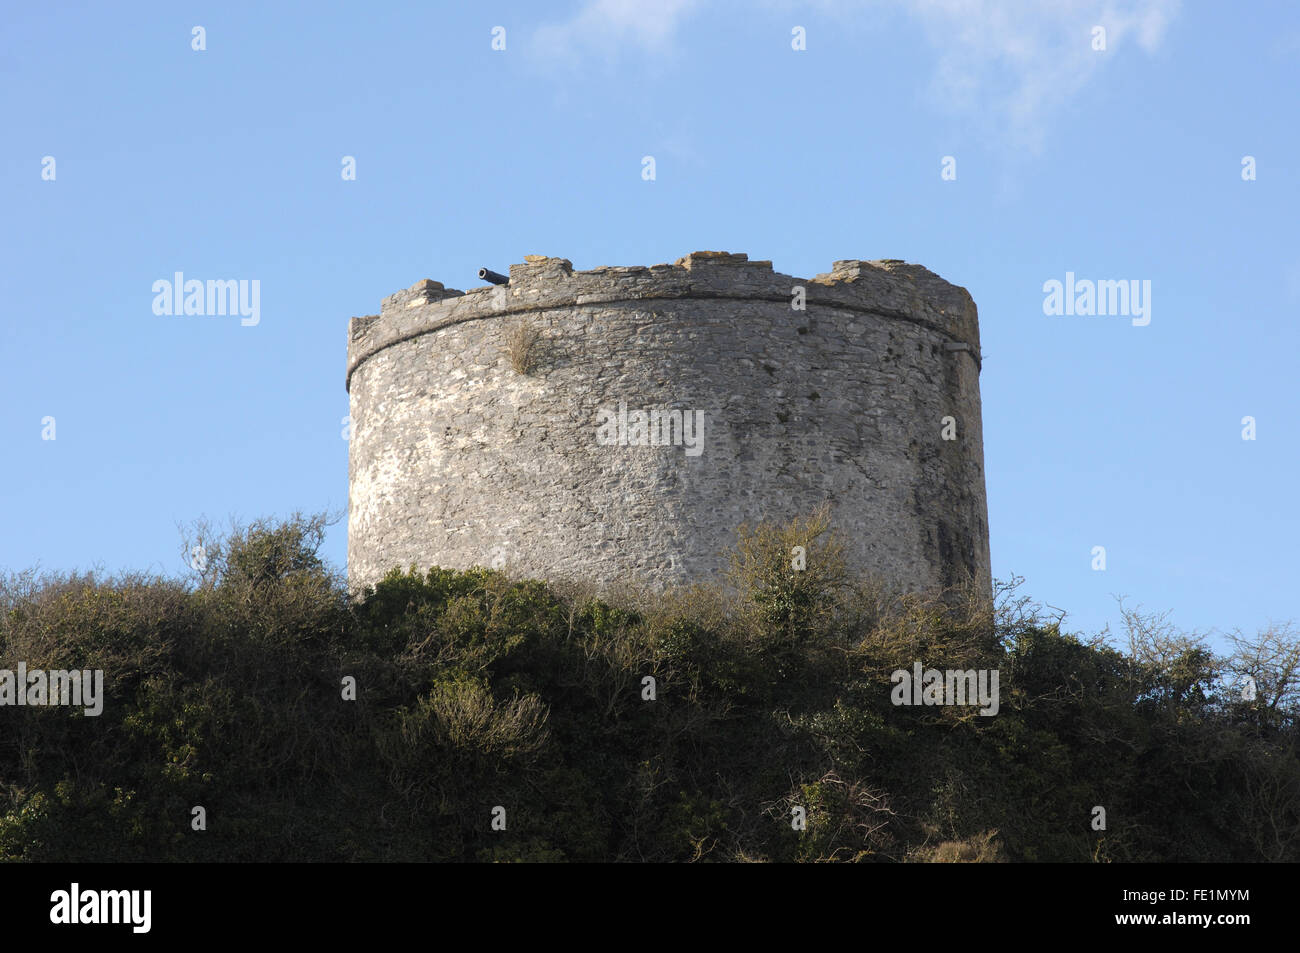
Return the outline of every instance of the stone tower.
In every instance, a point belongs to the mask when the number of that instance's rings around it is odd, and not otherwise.
[[[991,591],[979,386],[980,355],[976,306],[968,293],[920,266],[894,261],[836,261],[830,273],[806,280],[774,272],[770,262],[720,252],[696,252],[671,264],[575,271],[566,259],[532,256],[509,269],[508,283],[460,292],[426,279],[383,300],[381,315],[351,319],[346,377],[351,417],[348,570],[352,588],[374,583],[391,567],[503,565],[540,578],[582,577],[602,584],[632,577],[653,586],[706,581],[720,569],[738,524],[803,516],[826,501],[854,565],[906,590],[929,590],[968,579]],[[539,334],[532,369],[521,374],[511,361],[511,340],[521,329]]]

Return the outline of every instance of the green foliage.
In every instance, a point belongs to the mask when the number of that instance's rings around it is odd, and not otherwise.
[[[0,859],[36,861],[904,861],[908,862],[1300,860],[1300,645],[1288,626],[1236,640],[1226,659],[1157,616],[1123,608],[1127,651],[1073,636],[1008,589],[993,606],[976,594],[889,595],[848,573],[825,512],[787,526],[743,528],[728,585],[628,598],[516,579],[488,569],[391,572],[377,585],[353,596],[318,556],[325,517],[256,523],[221,538],[200,526],[185,548],[203,547],[194,582],[138,576],[0,576],[0,669],[103,669],[105,700],[99,717],[73,707],[0,707]],[[939,669],[998,669],[1001,707],[994,718],[957,706],[894,706],[891,673],[917,663]],[[207,830],[191,829],[193,807],[206,809]],[[1106,830],[1091,826],[1095,806],[1106,809]],[[505,808],[506,830],[492,830],[495,807]],[[1239,682],[1251,677],[1259,695],[1245,699]],[[794,546],[805,547],[805,568],[792,564]]]

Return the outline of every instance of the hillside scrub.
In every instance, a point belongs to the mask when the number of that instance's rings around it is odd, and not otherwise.
[[[1297,754],[1300,641],[1288,626],[1234,639],[1228,658],[1155,616],[1124,608],[1126,651],[1072,634],[1008,584],[993,601],[960,591],[927,596],[888,593],[849,572],[825,512],[785,526],[742,527],[730,577],[711,585],[659,594],[602,595],[578,584],[547,584],[486,569],[391,571],[377,586],[355,594],[318,556],[326,519],[300,516],[201,538],[205,558],[194,579],[84,574],[0,577],[0,670],[104,670],[102,715],[73,706],[0,706],[0,859],[23,861],[1300,861],[1300,758]],[[900,670],[910,678],[917,662],[923,669],[996,671],[999,699],[995,716],[972,705],[896,705]],[[806,568],[792,569],[792,547],[804,546]]]

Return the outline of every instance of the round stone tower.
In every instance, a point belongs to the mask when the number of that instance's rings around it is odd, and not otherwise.
[[[969,294],[922,267],[895,261],[835,261],[831,272],[808,280],[784,275],[742,254],[696,252],[672,264],[574,271],[566,259],[532,256],[509,269],[508,283],[461,292],[427,279],[384,300],[381,315],[351,319],[347,371],[351,418],[348,574],[354,589],[375,582],[392,567],[503,565],[540,578],[579,577],[603,584],[632,578],[655,587],[708,580],[721,570],[738,525],[802,517],[826,502],[854,566],[908,591],[931,590],[970,579],[991,592],[979,387],[980,356],[976,308]]]

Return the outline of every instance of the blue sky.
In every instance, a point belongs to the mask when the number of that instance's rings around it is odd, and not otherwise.
[[[1068,611],[1070,628],[1091,632],[1118,620],[1115,594],[1204,632],[1249,631],[1300,615],[1296,580],[1300,219],[1300,12],[1290,3],[1062,2],[1058,3],[587,1],[555,4],[69,4],[10,7],[0,45],[3,355],[0,383],[0,568],[184,570],[177,524],[347,508],[345,336],[349,316],[376,313],[381,298],[426,276],[464,290],[483,264],[501,271],[531,253],[569,257],[577,268],[669,262],[697,248],[745,252],[799,277],[827,271],[836,258],[899,258],[920,263],[970,290],[980,309],[986,467],[994,575],[1025,575],[1025,593]],[[152,284],[175,274],[260,281],[260,319],[155,315]],[[1066,277],[1151,281],[1151,323],[1139,327],[1123,316],[1045,316],[1043,284]],[[345,563],[346,524],[335,525],[327,556]],[[1092,570],[1092,547],[1106,547],[1106,571]],[[656,157],[656,181],[641,179],[644,155]],[[1242,440],[1242,417],[1256,418],[1257,440]],[[356,180],[342,179],[343,156],[355,157]],[[943,156],[955,158],[956,179],[941,179]],[[1255,157],[1256,179],[1243,180],[1243,156]],[[1106,50],[1094,50],[1094,25],[1106,28]],[[505,50],[491,49],[495,26],[505,27]],[[795,26],[805,30],[806,50],[791,49]],[[203,26],[206,49],[193,50],[193,27]]]

